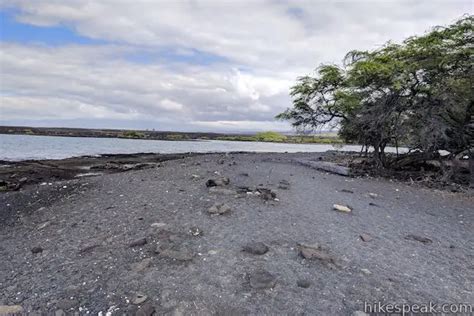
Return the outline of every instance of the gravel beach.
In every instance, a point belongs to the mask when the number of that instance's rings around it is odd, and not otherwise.
[[[364,309],[364,302],[411,303],[474,303],[474,196],[470,193],[456,193],[413,186],[380,178],[352,178],[320,171],[295,163],[296,159],[316,159],[325,154],[255,154],[238,153],[191,156],[165,161],[136,170],[27,185],[16,191],[0,193],[0,305],[19,305],[25,312],[98,314],[181,315],[254,315],[258,314],[349,315]]]

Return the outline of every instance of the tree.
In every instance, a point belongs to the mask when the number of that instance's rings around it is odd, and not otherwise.
[[[465,16],[452,25],[445,27],[435,27],[426,35],[410,37],[400,44],[388,43],[379,49],[371,51],[352,51],[347,54],[341,67],[336,65],[321,65],[313,76],[300,77],[289,93],[293,98],[293,107],[278,115],[277,119],[288,120],[298,130],[323,128],[329,126],[339,126],[339,135],[347,141],[373,147],[375,160],[378,167],[388,167],[393,161],[386,160],[385,147],[390,144],[397,146],[401,144],[421,153],[421,159],[438,156],[438,150],[448,150],[452,157],[472,150],[473,128],[473,90],[474,16]]]

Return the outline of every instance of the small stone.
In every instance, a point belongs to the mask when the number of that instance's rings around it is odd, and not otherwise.
[[[283,180],[279,182],[278,187],[279,189],[288,190],[290,188],[290,184],[287,180]]]
[[[369,235],[365,233],[361,233],[363,234],[360,234],[360,239],[365,242],[368,242],[372,240],[373,238]]]
[[[28,178],[27,177],[23,177],[19,179],[20,184],[21,183],[24,183],[28,181]]]
[[[191,179],[195,180],[200,178],[200,176],[195,174],[192,174],[191,177]]]
[[[24,312],[23,307],[19,305],[0,305],[0,315],[6,315],[21,314]]]
[[[432,243],[432,240],[426,237],[416,235],[412,234],[410,234],[404,237],[406,238],[404,239],[416,241],[426,244],[428,244]]]
[[[370,193],[368,194],[371,198],[375,198],[378,197],[378,194],[374,193]]]
[[[372,273],[370,270],[363,268],[362,267],[361,272],[364,273],[366,275],[371,275]]]
[[[217,203],[208,209],[208,213],[213,214],[217,214],[221,215],[227,213],[231,211],[231,207],[224,203]]]
[[[266,253],[269,249],[264,243],[260,242],[249,242],[251,243],[247,243],[243,248],[243,251],[248,253],[258,255],[262,255]]]
[[[311,282],[308,280],[304,279],[300,279],[298,280],[297,281],[297,286],[303,288],[309,288],[311,286]]]
[[[300,254],[303,258],[310,260],[312,260],[316,259],[326,263],[334,263],[334,258],[328,254],[326,250],[322,249],[322,247],[318,245],[299,244],[299,248]]]
[[[352,193],[350,194],[355,193],[351,190],[347,189],[342,189],[341,192],[348,193]]]
[[[44,229],[45,228],[51,224],[49,223],[51,222],[47,221],[43,223],[39,225],[38,225],[37,229],[40,230]]]
[[[135,240],[130,243],[129,246],[130,247],[136,247],[145,245],[147,243],[147,239],[145,238],[142,238]]]
[[[207,187],[224,186],[229,184],[230,183],[230,179],[226,177],[222,177],[222,178],[215,179],[211,179],[207,180],[206,185]]]
[[[277,194],[270,189],[264,188],[257,188],[255,193],[258,193],[262,199],[266,201],[275,199]]]
[[[370,206],[379,207],[379,205],[375,203],[371,202],[369,204]]]
[[[148,298],[146,295],[139,293],[135,295],[135,297],[131,300],[132,304],[137,305],[144,303]]]
[[[258,270],[253,272],[249,275],[250,285],[251,287],[255,289],[269,289],[274,287],[276,283],[276,279],[274,275],[273,275],[267,271],[263,270]]]
[[[352,316],[368,316],[370,315],[362,311],[356,311],[354,312],[353,312]]]
[[[196,226],[194,226],[189,229],[189,233],[193,236],[201,236],[203,235],[203,231],[198,227]]]
[[[35,254],[43,252],[43,248],[39,246],[36,246],[32,248],[31,251],[34,255]]]
[[[347,206],[336,204],[334,204],[333,207],[334,210],[341,212],[349,213],[353,210]]]
[[[166,226],[166,223],[158,222],[154,223],[153,222],[150,226],[154,228],[160,228]]]

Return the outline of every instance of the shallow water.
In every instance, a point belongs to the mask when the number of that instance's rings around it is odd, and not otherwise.
[[[324,152],[328,150],[355,151],[360,151],[361,146],[353,145],[336,146],[324,144],[292,144],[257,142],[219,141],[215,140],[181,141],[142,140],[130,139],[106,138],[65,137],[47,136],[13,135],[0,135],[0,160],[12,160],[16,161],[30,159],[60,159],[77,156],[107,154],[156,153],[214,152],[226,152],[237,151],[260,152]]]

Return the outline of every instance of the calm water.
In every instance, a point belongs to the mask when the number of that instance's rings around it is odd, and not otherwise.
[[[140,140],[109,138],[58,137],[46,136],[12,135],[0,135],[0,160],[52,159],[59,159],[77,156],[106,154],[151,152],[156,153],[214,152],[246,151],[251,152],[323,152],[329,150],[359,151],[361,146],[347,145],[337,149],[331,145],[313,144],[290,144],[255,142],[215,141],[174,141]]]

